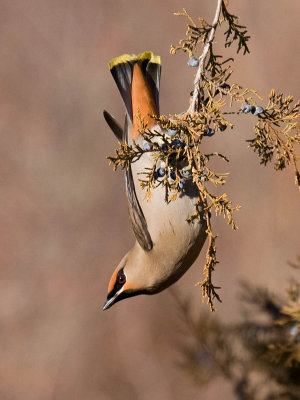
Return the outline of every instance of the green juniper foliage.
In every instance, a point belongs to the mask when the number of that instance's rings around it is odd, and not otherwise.
[[[193,62],[189,65],[198,67],[188,109],[185,113],[158,117],[152,116],[163,129],[159,132],[149,130],[143,120],[139,118],[139,131],[143,138],[150,145],[148,149],[143,148],[137,144],[120,143],[114,157],[107,157],[116,167],[124,168],[137,160],[147,151],[153,155],[153,167],[140,172],[140,183],[145,192],[145,197],[150,200],[157,186],[165,187],[165,202],[175,201],[184,188],[182,181],[184,175],[182,160],[189,166],[185,168],[198,189],[198,198],[194,213],[189,217],[188,222],[205,217],[207,225],[207,232],[209,241],[204,269],[205,279],[197,284],[202,287],[204,300],[206,298],[211,310],[214,310],[213,299],[221,300],[212,281],[212,273],[217,262],[215,241],[218,236],[211,231],[211,214],[223,215],[233,229],[237,229],[232,213],[240,207],[234,206],[225,193],[215,194],[211,189],[225,184],[228,173],[215,172],[210,166],[210,162],[214,157],[228,162],[227,156],[216,152],[204,153],[200,150],[203,137],[211,136],[216,133],[221,134],[228,128],[233,129],[234,125],[230,120],[230,115],[251,112],[255,117],[254,138],[248,140],[249,146],[258,154],[261,163],[265,165],[274,160],[274,168],[279,171],[291,163],[295,171],[296,182],[300,187],[300,176],[297,165],[300,157],[296,154],[295,146],[300,144],[299,124],[295,121],[299,115],[299,102],[294,105],[292,96],[285,97],[271,89],[268,104],[263,108],[256,103],[262,100],[256,90],[245,88],[232,81],[231,58],[225,59],[220,55],[215,54],[213,45],[217,28],[222,24],[226,24],[225,39],[225,48],[237,43],[237,52],[249,53],[248,42],[250,38],[245,27],[239,24],[237,17],[229,13],[225,1],[218,0],[215,18],[211,25],[202,18],[198,18],[198,26],[185,9],[175,15],[185,17],[188,21],[186,38],[180,40],[178,46],[171,46],[171,53],[174,54],[178,51],[185,51]],[[160,180],[157,176],[157,165],[163,160],[167,172]],[[203,51],[198,59],[194,58],[200,45]],[[156,144],[158,136],[163,145]],[[165,133],[172,131],[172,138]],[[171,173],[174,179],[169,179]]]
[[[176,296],[179,311],[184,323],[184,343],[182,347],[183,358],[181,364],[197,385],[207,384],[220,375],[232,384],[236,398],[241,400],[298,400],[300,396],[300,286],[299,280],[292,283],[288,289],[285,301],[280,300],[263,288],[258,288],[242,284],[242,299],[245,306],[242,314],[243,318],[241,322],[235,323],[223,323],[215,316],[203,312],[196,318],[192,317],[188,303],[183,302]],[[297,264],[293,264],[300,274],[300,256]],[[190,342],[186,344],[187,337]]]

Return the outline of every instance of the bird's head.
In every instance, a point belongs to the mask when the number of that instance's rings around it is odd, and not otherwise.
[[[103,311],[109,308],[117,302],[126,298],[132,297],[141,294],[147,294],[148,291],[144,282],[143,281],[143,274],[139,273],[139,268],[136,268],[136,261],[138,261],[131,258],[129,252],[121,261],[117,268],[115,270],[111,278],[109,283],[108,290],[107,299],[103,307]]]

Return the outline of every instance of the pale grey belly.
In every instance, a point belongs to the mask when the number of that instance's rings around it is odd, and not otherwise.
[[[205,232],[206,228],[205,221],[194,220],[191,224],[187,220],[195,211],[196,193],[191,190],[191,184],[187,186],[187,194],[181,193],[176,200],[169,203],[165,203],[165,189],[161,187],[153,189],[153,195],[150,201],[144,199],[146,191],[141,189],[137,173],[142,171],[143,166],[152,167],[152,162],[148,159],[142,159],[138,162],[132,164],[132,170],[137,196],[146,220],[149,232],[154,245],[153,252],[157,254],[160,260],[164,259],[166,269],[171,268],[180,270],[188,268],[198,255],[205,240],[206,236]],[[185,271],[178,273],[182,275]]]

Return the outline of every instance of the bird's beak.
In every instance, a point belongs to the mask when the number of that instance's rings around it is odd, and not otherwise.
[[[118,297],[119,293],[120,295],[121,290],[120,290],[112,297],[107,299],[105,303],[104,302],[103,311],[108,309],[117,301]]]

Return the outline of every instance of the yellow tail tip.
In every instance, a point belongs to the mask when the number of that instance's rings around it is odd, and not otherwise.
[[[119,64],[125,63],[133,61],[144,60],[149,60],[150,63],[159,64],[161,64],[161,57],[159,56],[155,56],[152,52],[148,51],[138,55],[132,54],[124,54],[111,60],[109,63],[109,68],[110,70],[114,67]]]

